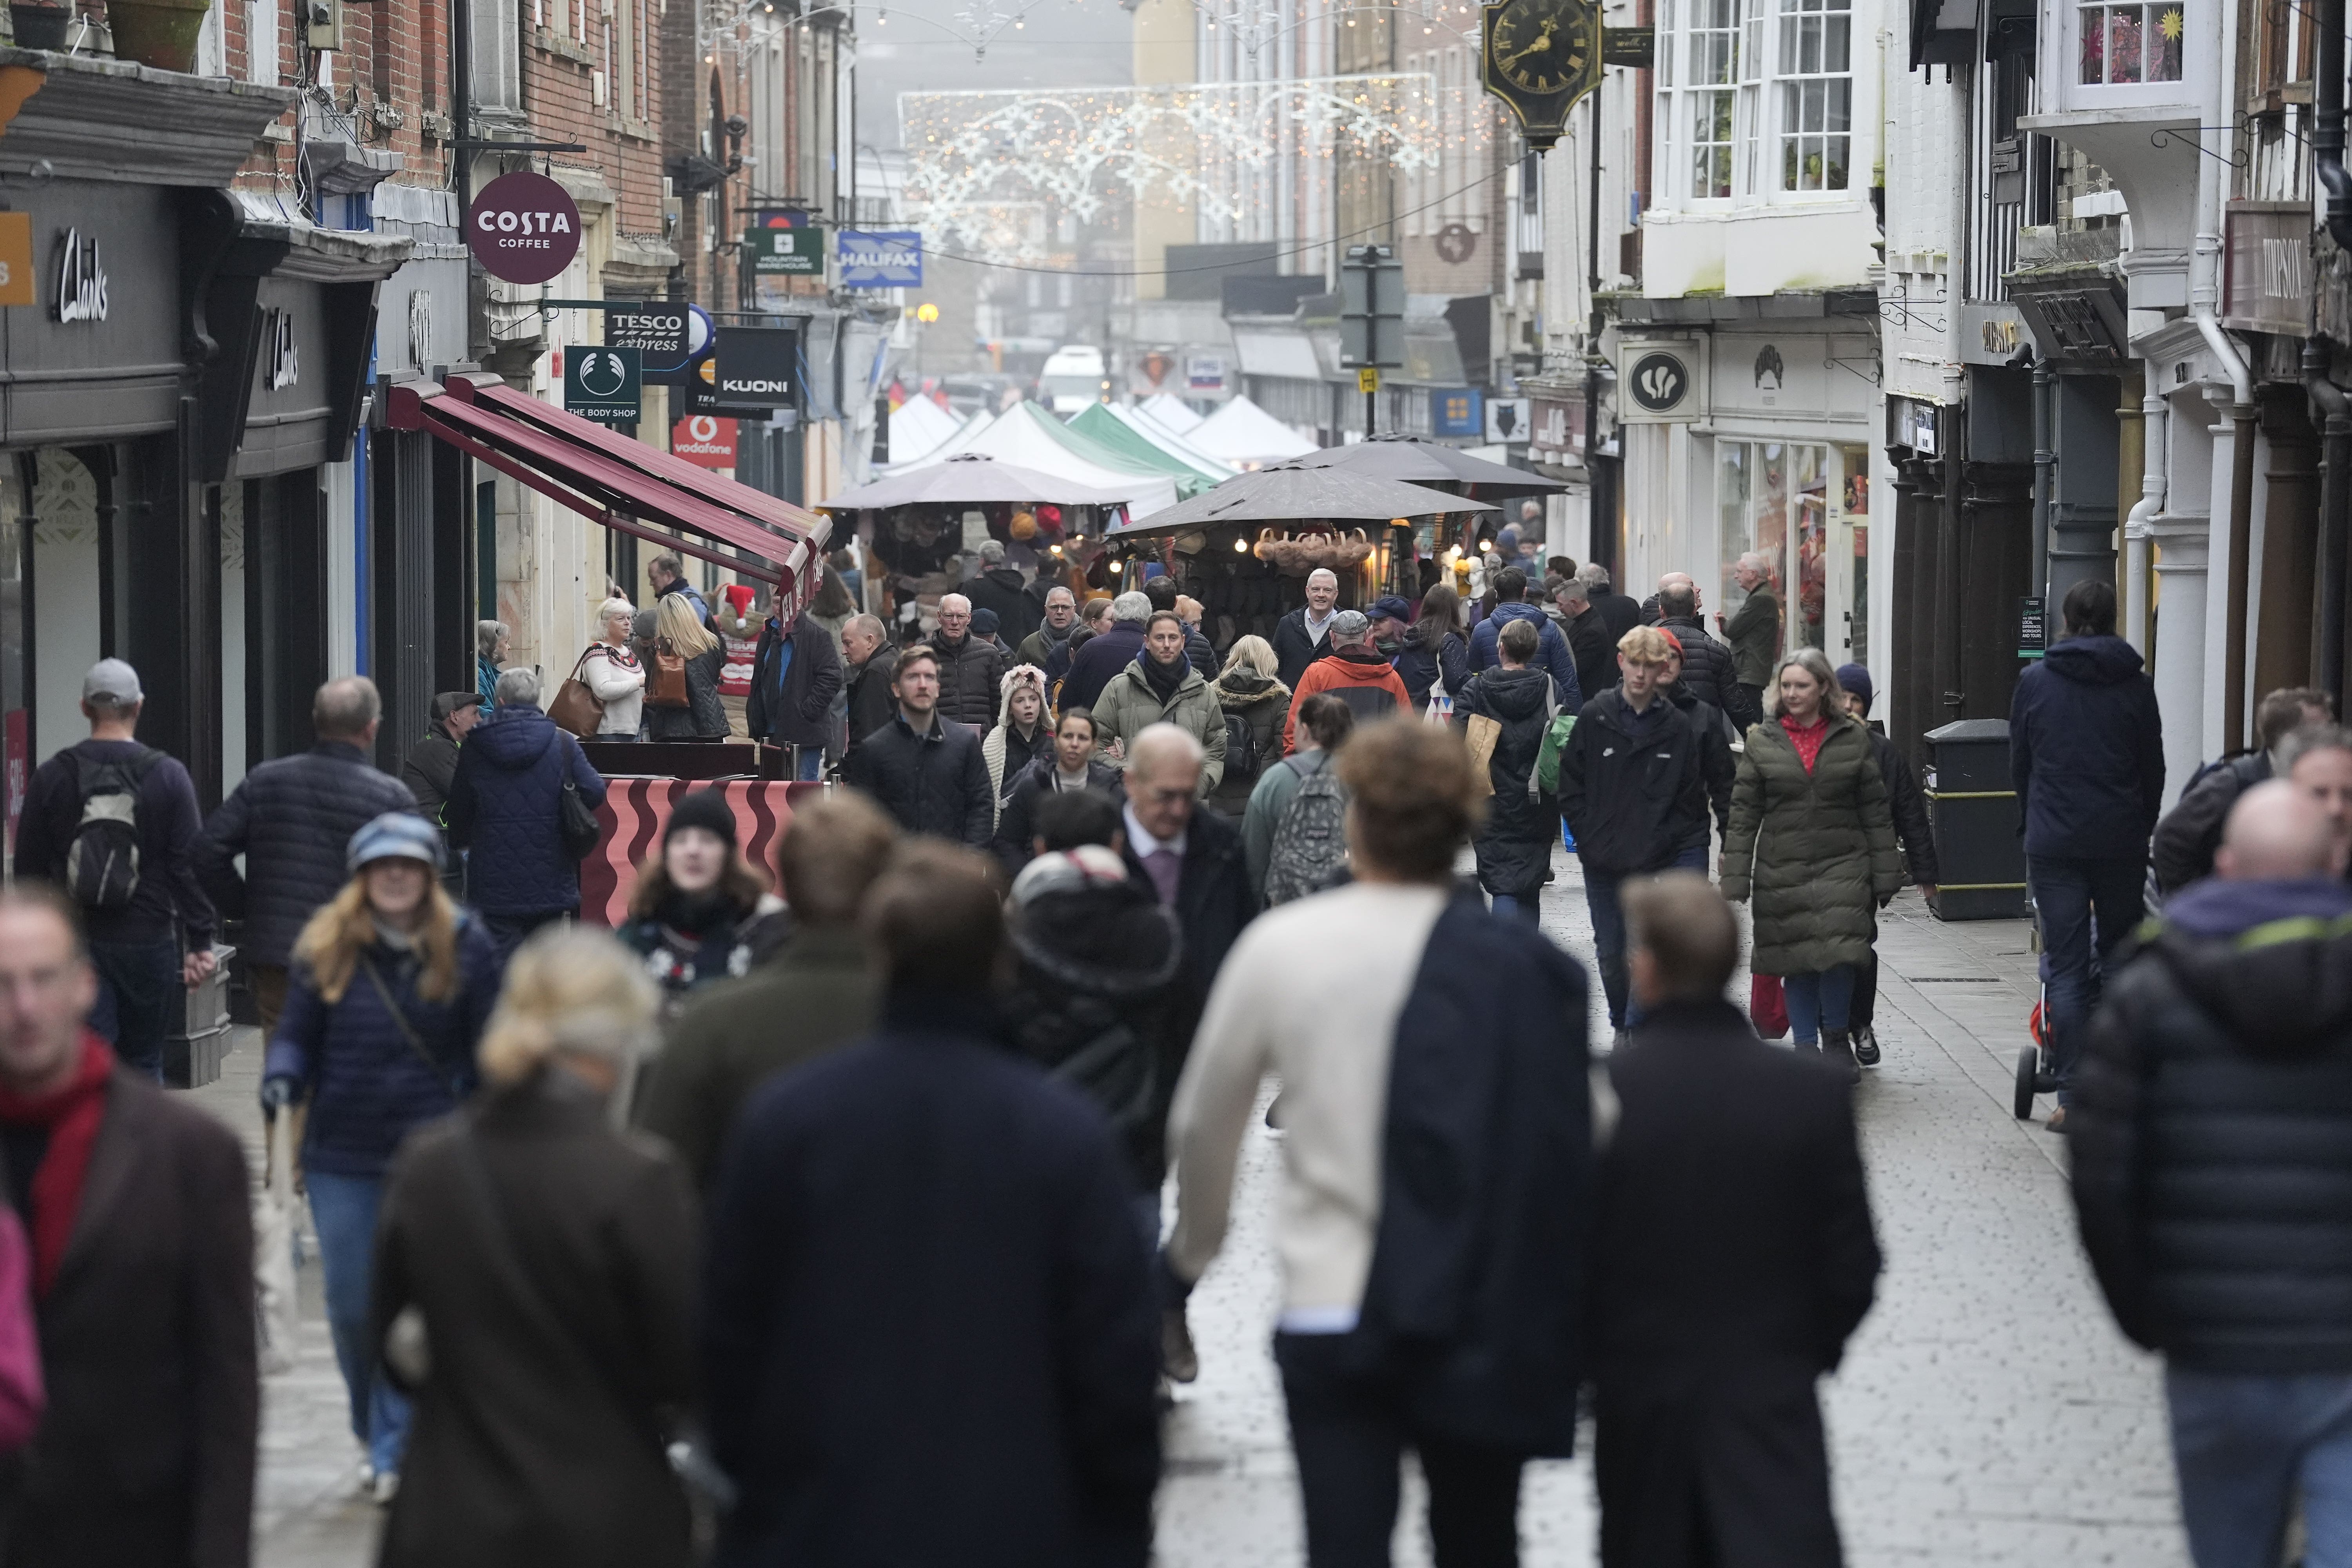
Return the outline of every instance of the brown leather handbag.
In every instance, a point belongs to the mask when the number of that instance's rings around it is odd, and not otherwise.
[[[686,709],[690,707],[685,657],[666,638],[656,638],[652,658],[648,662],[650,677],[646,690],[646,704],[652,707],[666,709]]]
[[[571,676],[562,685],[546,710],[548,718],[559,727],[583,740],[593,737],[600,727],[604,714],[604,704],[581,677],[586,658],[595,650],[593,647],[583,652]]]

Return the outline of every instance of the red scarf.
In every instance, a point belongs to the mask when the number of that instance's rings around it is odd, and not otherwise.
[[[20,1209],[29,1213],[37,1297],[47,1298],[72,1235],[87,1170],[106,1105],[106,1090],[116,1059],[103,1039],[85,1029],[81,1042],[81,1060],[66,1086],[45,1096],[26,1096],[0,1088],[0,1121],[16,1125],[46,1125],[50,1136],[28,1194],[17,1194]]]
[[[1820,715],[1811,725],[1799,725],[1790,715],[1782,714],[1780,720],[1781,726],[1791,741],[1808,774],[1813,771],[1816,760],[1829,732],[1829,722],[1826,715]]]

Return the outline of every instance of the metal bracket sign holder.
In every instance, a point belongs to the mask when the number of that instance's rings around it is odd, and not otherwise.
[[[1390,246],[1366,245],[1349,247],[1341,271],[1341,367],[1359,370],[1359,385],[1365,397],[1365,437],[1369,440],[1375,433],[1379,370],[1403,366],[1403,324],[1406,301],[1404,268]]]

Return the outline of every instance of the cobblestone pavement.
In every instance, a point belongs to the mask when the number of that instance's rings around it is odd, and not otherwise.
[[[2114,1331],[2075,1240],[2060,1139],[2010,1116],[2011,1072],[2033,995],[2033,963],[2023,921],[1942,925],[1908,892],[1884,916],[1879,1030],[1886,1058],[1857,1091],[1885,1268],[1874,1308],[1826,1393],[1838,1509],[1852,1563],[1870,1565],[2183,1564],[2157,1366]],[[1171,1417],[1159,1532],[1161,1568],[1287,1568],[1302,1561],[1295,1485],[1268,1339],[1279,1290],[1269,1239],[1278,1148],[1260,1124],[1246,1143],[1232,1239],[1192,1300],[1202,1372]],[[268,1383],[257,1529],[259,1568],[342,1568],[373,1561],[376,1514],[358,1495],[359,1460],[322,1323],[315,1257],[301,1270],[306,1315],[299,1365]],[[1589,1458],[1535,1467],[1527,1488],[1521,1522],[1528,1568],[1568,1568],[1594,1562],[1595,1521]],[[220,1082],[196,1094],[241,1130],[258,1164],[257,1037],[247,1030]],[[1590,965],[1591,932],[1573,858],[1563,855],[1544,900],[1544,928]],[[1412,1491],[1396,1552],[1402,1565],[1427,1563]],[[1595,1039],[1607,1038],[1595,983]]]

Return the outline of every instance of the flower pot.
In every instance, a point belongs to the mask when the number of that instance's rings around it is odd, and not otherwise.
[[[12,4],[9,7],[16,46],[22,48],[58,51],[65,50],[72,14],[68,7],[36,5]]]
[[[186,73],[194,68],[200,30],[212,0],[110,0],[109,12],[116,57],[156,68]]]

